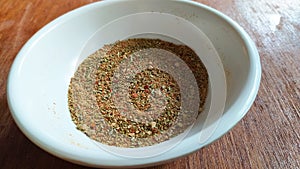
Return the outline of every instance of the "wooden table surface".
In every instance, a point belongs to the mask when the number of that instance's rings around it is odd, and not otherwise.
[[[245,117],[228,133],[212,144],[190,155],[164,165],[153,167],[154,168],[255,168],[300,168],[300,0],[294,0],[206,0],[198,0],[198,2],[208,5],[228,15],[240,24],[249,34],[256,44],[260,54],[262,66],[262,77],[260,89],[257,97],[252,107]],[[7,78],[10,67],[16,55],[26,41],[36,32],[46,24],[57,17],[75,8],[91,3],[96,0],[59,0],[55,1],[45,0],[0,0],[0,168],[8,169],[13,168],[19,169],[48,168],[75,168],[79,169],[84,167],[66,162],[47,153],[30,142],[20,131],[14,122],[8,108],[6,88]]]

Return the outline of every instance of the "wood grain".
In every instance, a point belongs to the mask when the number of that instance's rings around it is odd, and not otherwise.
[[[210,145],[190,155],[160,166],[152,167],[156,169],[191,168],[300,168],[300,0],[270,0],[196,0],[199,2],[212,7],[228,15],[240,24],[249,34],[256,44],[260,54],[262,66],[262,77],[261,86],[257,97],[252,107],[246,116],[232,130],[217,141]],[[26,41],[38,30],[55,18],[71,10],[97,0],[59,0],[55,1],[43,0],[20,0],[10,1],[0,0],[0,168],[8,169],[21,168],[25,169],[40,168],[86,168],[56,158],[42,150],[29,141],[19,130],[11,117],[6,100],[6,86],[9,69],[16,55]]]

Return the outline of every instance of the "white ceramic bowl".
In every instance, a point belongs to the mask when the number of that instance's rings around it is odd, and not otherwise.
[[[34,35],[26,44],[18,54],[13,64],[9,75],[7,89],[9,106],[16,123],[27,137],[38,146],[52,154],[66,160],[79,164],[97,167],[139,167],[159,164],[191,153],[216,140],[231,129],[246,113],[253,103],[259,87],[261,72],[259,56],[256,47],[245,31],[236,23],[226,16],[216,10],[192,1],[181,1],[137,0],[121,1],[107,1],[90,4],[68,13],[50,23]],[[205,33],[214,45],[222,61],[226,73],[227,89],[226,103],[224,112],[218,123],[217,127],[205,142],[199,143],[199,131],[204,126],[199,120],[193,127],[188,135],[179,145],[167,152],[155,157],[140,159],[129,159],[113,155],[100,149],[87,138],[84,134],[77,130],[71,120],[67,105],[67,90],[70,79],[73,75],[79,60],[80,53],[85,43],[99,28],[113,20],[126,15],[144,12],[153,12],[153,11],[176,15],[189,21]]]

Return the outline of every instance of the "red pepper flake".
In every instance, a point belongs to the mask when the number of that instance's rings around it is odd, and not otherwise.
[[[149,87],[150,86],[146,85],[145,84],[144,89],[149,89]]]
[[[93,121],[90,125],[91,130],[92,129],[95,129],[96,125]]]
[[[138,94],[137,93],[133,93],[130,95],[134,98],[137,98],[138,96]]]
[[[137,131],[133,128],[130,128],[130,133],[135,133]]]

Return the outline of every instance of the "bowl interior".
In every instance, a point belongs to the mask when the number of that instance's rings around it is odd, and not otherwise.
[[[199,97],[194,97],[199,95],[198,91],[193,91],[191,87],[197,88],[197,83],[191,71],[186,64],[180,64],[180,70],[171,70],[175,63],[183,63],[183,61],[171,56],[165,56],[168,52],[161,49],[146,49],[149,51],[160,51],[161,55],[152,54],[149,61],[149,56],[144,56],[141,63],[137,69],[132,67],[131,61],[128,61],[126,65],[121,66],[123,70],[128,69],[139,72],[142,69],[147,69],[145,65],[150,64],[156,68],[163,70],[171,74],[179,85],[182,99],[192,97],[194,98],[182,102],[182,112],[189,112],[191,118],[186,122],[193,124],[196,119],[198,124],[202,124],[202,128],[198,127],[193,129],[202,133],[200,142],[204,142],[209,138],[212,133],[213,128],[217,126],[216,122],[222,115],[225,106],[226,96],[226,81],[223,66],[218,54],[210,41],[201,30],[186,20],[180,17],[160,12],[144,12],[124,16],[112,21],[100,28],[88,39],[79,56],[78,65],[88,56],[95,52],[106,44],[111,44],[117,41],[134,37],[145,38],[157,38],[178,44],[186,45],[193,49],[198,55],[207,69],[209,77],[210,87],[208,92],[209,96],[206,100],[204,110],[197,120],[200,99]],[[181,134],[165,142],[148,147],[136,148],[118,148],[97,144],[102,148],[108,151],[121,156],[138,158],[153,157],[164,153],[180,143],[189,132],[192,127],[191,125]],[[178,126],[174,125],[164,132],[171,132],[171,130],[178,130]],[[129,75],[122,73],[125,77]],[[127,93],[126,90],[120,93]],[[183,116],[177,117],[183,119]],[[208,125],[211,128],[208,130]]]
[[[92,166],[124,166],[157,164],[192,152],[212,142],[224,134],[242,118],[252,104],[257,91],[260,74],[260,68],[258,56],[255,46],[246,33],[236,24],[227,17],[209,8],[196,3],[185,1],[159,1],[133,0],[131,1],[106,1],[89,5],[69,13],[57,19],[49,24],[32,37],[19,53],[13,64],[8,81],[8,101],[14,119],[23,132],[35,143],[47,151],[57,156],[76,163]],[[167,13],[184,18],[192,23],[204,32],[209,38],[215,47],[221,59],[226,73],[227,91],[225,110],[217,128],[213,132],[210,138],[205,142],[200,144],[198,134],[203,124],[199,121],[194,126],[186,139],[173,149],[159,156],[142,160],[121,158],[101,150],[96,145],[91,143],[89,138],[77,130],[70,117],[67,104],[67,91],[70,80],[76,70],[80,57],[80,53],[87,39],[92,36],[94,32],[107,23],[122,16],[142,12],[151,12],[151,11]]]

